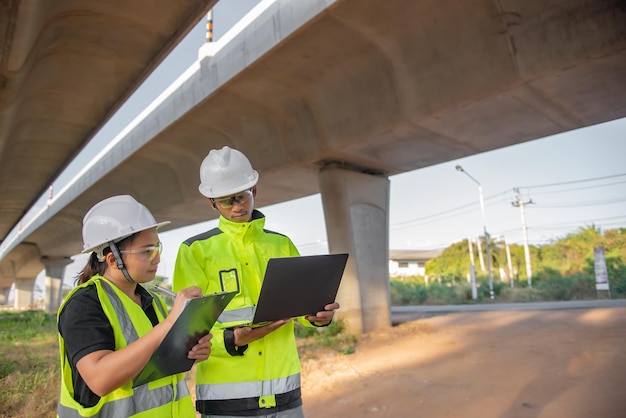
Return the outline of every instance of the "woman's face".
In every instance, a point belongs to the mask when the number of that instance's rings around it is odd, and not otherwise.
[[[156,228],[152,228],[140,232],[134,237],[128,246],[120,250],[127,270],[133,280],[138,283],[144,283],[152,281],[155,277],[160,260],[161,250],[161,245]]]

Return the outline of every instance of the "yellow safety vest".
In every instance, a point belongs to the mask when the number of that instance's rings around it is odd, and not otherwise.
[[[74,418],[89,417],[108,418],[131,417],[137,418],[160,417],[195,417],[195,412],[183,373],[163,378],[135,388],[132,387],[132,380],[102,398],[97,404],[91,407],[84,407],[73,398],[72,369],[67,357],[63,337],[59,334],[62,380],[60,395],[57,411],[57,418]],[[58,311],[59,316],[65,305],[78,289],[88,286],[96,286],[98,296],[105,314],[108,318],[114,332],[115,342],[115,351],[125,347],[150,331],[153,327],[140,306],[135,303],[124,293],[102,276],[95,276],[87,282],[77,287],[68,295]],[[167,314],[167,308],[161,298],[155,295],[153,304],[160,323]]]
[[[252,321],[253,310],[257,303],[268,260],[275,257],[298,256],[298,251],[290,239],[284,235],[264,230],[265,217],[255,209],[251,222],[235,223],[220,216],[218,228],[189,239],[180,246],[173,275],[173,286],[176,291],[192,285],[200,287],[204,294],[235,290],[239,292],[222,313],[212,330],[212,351],[207,361],[198,364],[196,374],[196,396],[198,408],[204,400],[213,403],[228,400],[230,405],[237,407],[237,402],[241,403],[240,411],[252,408],[251,399],[257,398],[258,408],[276,407],[276,396],[300,389],[300,363],[297,351],[293,322],[284,325],[263,338],[250,343],[243,355],[234,356],[227,352],[224,341],[224,330]],[[307,326],[314,326],[302,318],[301,322]]]

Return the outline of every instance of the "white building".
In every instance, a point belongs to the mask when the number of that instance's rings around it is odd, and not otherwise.
[[[423,276],[425,275],[425,263],[429,260],[441,254],[442,250],[389,250],[389,273],[390,277]]]

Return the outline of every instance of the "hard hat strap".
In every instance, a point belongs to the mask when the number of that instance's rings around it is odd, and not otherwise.
[[[123,260],[120,252],[117,246],[114,242],[110,242],[109,246],[116,260],[118,269],[119,269],[127,280],[129,282],[133,284],[137,284],[136,283],[130,276],[123,262]]]

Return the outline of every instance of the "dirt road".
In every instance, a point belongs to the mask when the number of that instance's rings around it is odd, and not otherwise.
[[[547,311],[455,313],[405,323],[386,330],[363,336],[353,355],[342,355],[327,351],[316,354],[317,359],[303,359],[303,389],[304,407],[307,418],[389,417],[420,417],[515,418],[530,417],[553,418],[626,418],[626,307],[612,308]]]

